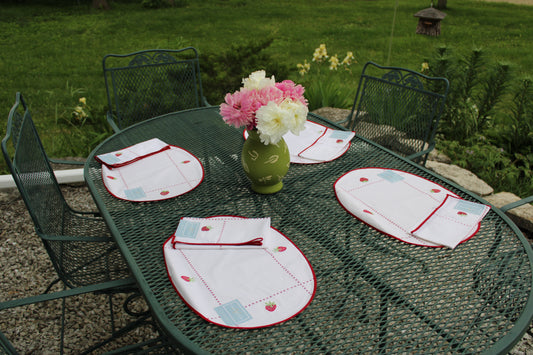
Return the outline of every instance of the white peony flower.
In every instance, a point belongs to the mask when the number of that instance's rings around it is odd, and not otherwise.
[[[257,123],[257,128],[261,142],[265,144],[275,144],[279,142],[284,134],[286,134],[289,130],[288,123],[292,120],[290,112],[271,101],[266,105],[259,108],[256,113]]]
[[[287,111],[287,127],[293,134],[298,135],[305,127],[305,123],[307,119],[308,107],[299,102],[289,99],[285,99],[280,105],[280,109]]]
[[[275,86],[275,79],[273,75],[271,78],[266,78],[266,72],[263,70],[257,71],[250,74],[248,78],[243,79],[243,84],[245,89],[254,90],[260,90],[266,87],[271,86]]]

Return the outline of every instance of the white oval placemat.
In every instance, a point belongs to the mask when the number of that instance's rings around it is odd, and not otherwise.
[[[131,201],[142,202],[169,199],[186,193],[194,189],[202,182],[204,175],[202,164],[194,155],[180,147],[169,145],[168,148],[132,161],[118,167],[112,168],[105,164],[102,165],[102,179],[109,193],[118,198]]]
[[[378,168],[363,168],[350,171],[337,180],[334,186],[337,198],[341,205],[352,215],[381,232],[407,243],[424,246],[435,247],[447,246],[452,248],[469,239],[477,233],[481,220],[489,210],[488,206],[463,200],[451,191],[431,181],[413,174],[397,170]]]
[[[166,241],[163,247],[165,261],[169,278],[177,292],[187,305],[205,320],[221,326],[235,328],[255,328],[266,327],[286,321],[304,310],[310,303],[315,293],[316,281],[311,265],[301,251],[286,237],[278,231],[270,227],[270,219],[249,219],[238,217],[219,216],[210,218],[185,218],[181,220],[175,234]],[[250,245],[248,241],[261,239],[262,245]],[[183,241],[187,247],[181,248]],[[198,247],[191,247],[196,243]]]

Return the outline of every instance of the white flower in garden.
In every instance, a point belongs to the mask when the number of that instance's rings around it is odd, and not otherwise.
[[[291,121],[290,112],[271,101],[266,105],[259,108],[256,113],[257,124],[260,140],[265,144],[276,143],[280,141],[283,135],[289,131],[289,122]]]
[[[260,90],[266,87],[273,86],[275,85],[275,79],[273,75],[271,78],[266,78],[266,72],[263,70],[257,71],[250,74],[248,78],[243,79],[243,85],[245,89],[252,90]]]

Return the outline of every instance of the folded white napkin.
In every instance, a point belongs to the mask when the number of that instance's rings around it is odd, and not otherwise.
[[[412,231],[412,234],[419,238],[448,247],[448,248],[453,249],[461,242],[473,236],[479,229],[481,221],[490,209],[490,206],[465,200],[452,196],[448,195],[445,200],[422,224]]]
[[[98,155],[95,159],[110,168],[117,168],[131,163],[170,148],[171,146],[157,138],[151,139],[126,148],[112,152]]]
[[[347,131],[333,130],[328,128],[321,137],[317,139],[314,143],[303,150],[299,154],[299,156],[306,159],[323,162],[332,160],[340,156],[348,149],[351,139],[355,136],[355,132]]]
[[[310,264],[300,250],[286,237],[278,231],[272,228],[264,229],[270,222],[270,218],[250,219],[223,216],[210,218],[183,218],[180,222],[175,234],[166,241],[163,247],[165,262],[170,281],[184,302],[205,320],[222,326],[236,328],[256,328],[270,326],[287,320],[299,313],[312,301],[316,287],[316,281]],[[249,241],[256,240],[262,238],[262,245],[247,245]],[[199,244],[191,246],[180,241]],[[231,246],[222,244],[236,244]]]
[[[246,218],[230,217],[200,218],[184,217],[180,221],[178,226],[173,236],[172,243],[175,249],[216,248],[268,248],[268,238],[266,237],[270,232],[270,218]]]
[[[289,132],[283,136],[284,139],[288,146],[291,157],[291,162],[305,164],[326,162],[331,161],[339,157],[346,152],[350,145],[351,139],[355,136],[354,132],[348,131],[334,130],[314,122],[310,121],[306,121],[304,130],[297,135]]]

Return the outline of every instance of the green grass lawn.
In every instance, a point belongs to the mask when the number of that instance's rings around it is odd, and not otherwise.
[[[80,6],[73,0],[47,1],[56,5],[46,5],[47,0],[27,1],[19,4],[0,4],[0,75],[2,86],[0,93],[0,136],[4,136],[8,112],[14,101],[16,91],[21,91],[29,103],[46,148],[52,156],[87,155],[97,142],[110,133],[107,129],[80,142],[68,138],[78,127],[68,125],[68,119],[80,96],[84,96],[94,115],[105,126],[104,113],[107,105],[102,70],[102,57],[109,53],[123,54],[143,49],[195,46],[202,54],[228,51],[231,45],[271,36],[275,39],[267,51],[273,60],[292,68],[291,80],[299,80],[296,64],[310,59],[315,48],[322,43],[326,43],[329,54],[345,55],[347,51],[353,51],[358,62],[353,68],[353,75],[341,76],[341,85],[355,88],[357,76],[365,62],[369,61],[420,70],[422,61],[434,54],[436,46],[445,45],[465,54],[473,47],[482,47],[491,59],[505,61],[513,65],[516,73],[531,75],[533,66],[533,25],[533,7],[468,0],[450,0],[439,38],[414,34],[418,20],[413,14],[430,5],[428,0],[250,0],[189,0],[188,6],[150,10],[142,7],[139,1],[110,1],[112,9],[106,12],[89,8],[89,1],[82,1]],[[391,38],[392,21],[398,3],[392,43]],[[2,160],[0,170],[5,166]]]

